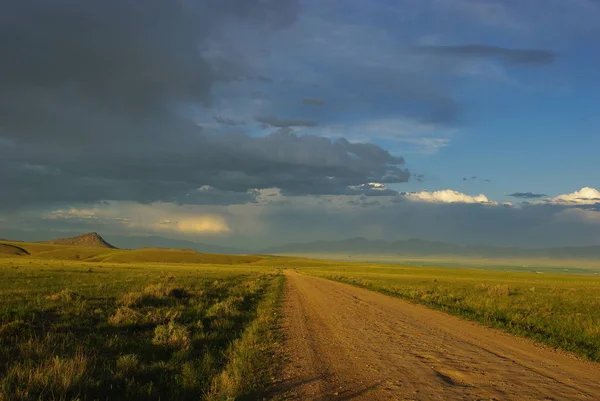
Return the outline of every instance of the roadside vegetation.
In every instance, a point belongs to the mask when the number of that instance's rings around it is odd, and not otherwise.
[[[300,272],[354,285],[397,297],[450,313],[519,335],[531,338],[542,343],[574,353],[593,361],[600,361],[600,277],[593,275],[551,274],[540,272],[515,272],[466,269],[374,265],[324,262],[321,266],[308,264],[303,268],[297,266]]]
[[[212,400],[241,399],[258,396],[270,380],[273,343],[277,340],[273,329],[277,319],[276,310],[282,288],[282,275],[275,269],[267,267],[249,267],[247,259],[234,260],[239,265],[231,265],[233,258],[220,265],[113,263],[91,263],[74,260],[49,260],[25,257],[7,257],[0,260],[0,400],[190,400]]]

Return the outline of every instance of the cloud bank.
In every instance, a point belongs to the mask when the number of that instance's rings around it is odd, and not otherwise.
[[[464,203],[471,204],[475,203],[480,204],[486,204],[497,205],[497,202],[490,201],[485,195],[481,194],[474,196],[467,195],[453,190],[442,190],[432,192],[424,191],[413,193],[405,193],[404,195],[408,200],[420,202],[437,203]]]
[[[366,188],[358,188],[355,193],[336,195],[287,195],[274,188],[256,191],[254,201],[232,205],[175,205],[171,203],[157,203],[142,205],[128,201],[102,203],[89,207],[45,211],[43,222],[39,224],[37,212],[24,212],[9,217],[3,224],[25,229],[36,227],[69,231],[87,231],[94,229],[117,234],[125,232],[137,235],[167,235],[173,237],[233,245],[257,250],[274,244],[312,240],[341,239],[359,236],[375,239],[396,239],[419,238],[459,243],[491,243],[499,245],[536,246],[592,245],[600,241],[600,211],[588,208],[588,204],[557,204],[525,202],[513,205],[503,204],[484,195],[471,195],[452,190],[411,193],[394,193],[381,184],[372,183]],[[370,191],[382,191],[378,196],[364,195]]]

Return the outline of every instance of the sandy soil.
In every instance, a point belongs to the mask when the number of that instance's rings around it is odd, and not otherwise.
[[[282,370],[276,398],[295,400],[547,400],[600,400],[600,364],[586,362],[567,354],[540,347],[527,340],[519,338],[391,297],[343,284],[290,272],[286,272],[287,278],[283,325],[285,336],[284,350],[286,362]]]

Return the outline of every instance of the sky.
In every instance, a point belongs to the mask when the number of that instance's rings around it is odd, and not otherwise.
[[[127,0],[21,0],[0,5],[0,237],[17,234],[22,240],[34,239],[39,232],[97,232],[116,235],[155,235],[254,250],[285,243],[360,237],[389,240],[413,238],[454,242],[525,246],[600,245],[600,134],[600,2],[596,0],[379,0]]]

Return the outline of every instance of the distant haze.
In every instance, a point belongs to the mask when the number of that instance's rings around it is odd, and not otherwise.
[[[319,254],[344,256],[358,255],[365,257],[389,256],[408,257],[469,257],[492,258],[551,258],[572,259],[576,258],[589,259],[600,259],[600,246],[578,247],[564,247],[529,249],[514,247],[497,247],[486,245],[473,245],[463,246],[450,243],[433,242],[416,239],[390,242],[380,241],[373,241],[362,238],[355,238],[339,241],[327,241],[291,244],[264,249],[262,253],[273,254],[310,255]]]

